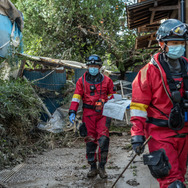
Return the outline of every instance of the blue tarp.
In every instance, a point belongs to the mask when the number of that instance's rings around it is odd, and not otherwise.
[[[0,13],[0,57],[6,57],[11,52],[10,45],[11,34],[13,26],[13,25],[8,16],[2,15]],[[18,27],[16,21],[15,24],[15,28],[13,40],[18,41],[19,38],[20,42],[20,52],[23,52],[22,38],[22,34],[19,28]]]

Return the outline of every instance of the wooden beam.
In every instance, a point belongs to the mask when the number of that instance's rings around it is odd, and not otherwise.
[[[152,13],[150,19],[150,24],[152,24],[154,20],[155,12],[156,11],[152,11]]]
[[[21,77],[23,76],[23,72],[25,64],[26,64],[26,60],[22,60],[21,63],[17,76],[18,77],[16,78]]]
[[[175,10],[179,9],[179,5],[173,5],[169,6],[165,6],[157,7],[149,8],[149,11],[162,11],[171,10]]]
[[[45,57],[33,56],[26,54],[16,53],[20,56],[21,56],[26,59],[40,63],[45,65],[48,66],[48,65],[53,66],[65,66],[73,68],[78,68],[82,69],[83,68],[87,68],[86,64],[75,61],[66,60],[56,59]]]
[[[152,33],[149,41],[148,46],[149,47],[151,47],[152,42],[154,39],[153,35]]]

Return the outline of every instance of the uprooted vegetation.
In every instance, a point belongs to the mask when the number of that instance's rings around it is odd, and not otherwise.
[[[21,161],[26,154],[26,152],[23,152],[24,148],[29,143],[30,135],[30,131],[32,131],[34,127],[37,123],[39,119],[39,115],[41,110],[38,99],[34,95],[31,87],[24,81],[19,79],[15,80],[6,81],[0,80],[0,109],[1,107],[0,116],[0,165],[0,169],[2,168]]]
[[[50,132],[38,130],[37,126],[41,120],[41,115],[44,111],[41,106],[40,100],[36,97],[36,92],[41,98],[45,95],[51,94],[51,92],[44,91],[38,87],[39,91],[34,85],[35,93],[30,84],[22,79],[13,79],[8,81],[0,80],[0,109],[1,107],[0,116],[0,170],[14,166],[24,161],[26,157],[34,153],[43,152],[44,150],[49,148],[52,149],[56,147],[69,147],[78,139],[78,135],[71,131],[55,134]],[[68,108],[70,101],[70,94],[74,89],[68,83],[61,92],[56,95],[63,95],[63,99],[62,104]],[[68,122],[68,116],[65,121]]]

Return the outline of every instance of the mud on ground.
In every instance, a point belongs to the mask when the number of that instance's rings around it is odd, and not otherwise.
[[[111,135],[110,140],[110,149],[108,158],[108,162],[106,166],[106,170],[108,174],[108,178],[105,180],[101,179],[98,175],[96,178],[88,179],[87,174],[89,167],[85,158],[85,144],[82,137],[75,138],[74,142],[67,143],[67,147],[57,148],[44,152],[39,155],[29,155],[22,168],[18,172],[13,174],[10,178],[3,182],[3,186],[10,188],[107,188],[112,186],[115,181],[132,158],[134,154],[130,146],[130,136],[127,132],[123,132],[123,136]],[[152,188],[157,188],[158,184],[151,176],[147,167],[143,165],[142,160],[139,156],[135,160],[124,173],[122,178],[120,178],[116,185],[116,188],[127,188],[131,187],[146,188],[151,188],[150,184],[153,184]],[[0,178],[1,182],[6,173],[12,173],[8,169],[0,172]]]
[[[72,188],[111,188],[113,184],[122,172],[134,155],[134,154],[131,148],[130,139],[130,131],[125,131],[122,127],[122,136],[113,133],[110,137],[110,148],[108,158],[108,162],[106,166],[106,170],[108,174],[108,178],[104,180],[98,176],[94,178],[88,179],[87,177],[87,173],[89,169],[85,156],[86,153],[85,148],[85,144],[83,138],[79,137],[75,137],[67,142],[65,146],[61,145],[53,149],[47,150],[39,154],[33,154],[27,157],[26,161],[19,167],[19,170],[16,170],[16,168],[4,170],[0,172],[0,188]],[[133,187],[138,188],[159,188],[159,184],[151,175],[147,166],[143,165],[142,156],[137,156],[133,162],[125,172],[124,172],[122,177],[120,178],[115,187],[118,188],[129,188]],[[144,153],[148,153],[147,145]]]

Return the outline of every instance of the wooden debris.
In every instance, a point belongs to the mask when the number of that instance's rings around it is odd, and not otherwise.
[[[22,60],[22,62],[19,69],[18,73],[17,78],[20,77],[24,76],[23,75],[23,72],[26,61],[27,60]]]
[[[50,119],[52,115],[51,114],[45,105],[42,100],[37,94],[32,86],[31,87],[35,95],[38,99],[40,102],[43,109],[44,109],[46,113],[49,117]],[[24,79],[29,82],[25,76],[24,75]]]
[[[78,68],[82,69],[83,68],[87,68],[86,64],[81,63],[76,61],[63,60],[59,59],[55,59],[46,57],[32,56],[31,55],[18,53],[19,56],[24,57],[32,61],[39,61],[37,62],[48,66],[53,66],[57,67],[58,66],[62,66],[74,68]]]
[[[42,64],[46,66],[59,67],[63,67],[61,66],[68,68],[72,68],[87,69],[87,68],[86,64],[75,61],[65,60],[49,58],[50,57],[44,57],[34,56],[22,53],[16,53],[20,56],[31,61],[36,61],[40,64]],[[113,72],[108,70],[107,70],[103,67],[101,68],[103,68],[102,72],[106,75],[108,76]]]

